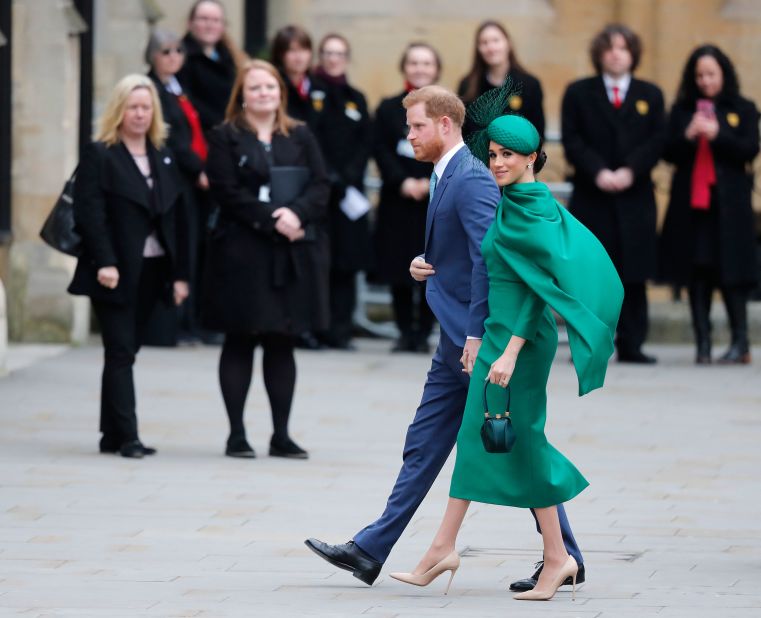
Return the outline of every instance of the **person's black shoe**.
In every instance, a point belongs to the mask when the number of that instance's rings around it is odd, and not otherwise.
[[[619,351],[617,355],[617,360],[621,363],[644,364],[656,364],[657,360],[655,357],[644,354],[641,350],[635,351]]]
[[[296,444],[292,439],[288,438],[282,440],[273,438],[270,443],[269,454],[272,457],[278,457],[296,459],[308,459],[308,453]]]
[[[305,332],[296,337],[295,343],[295,347],[302,349],[313,350],[317,351],[320,350],[324,350],[328,348],[328,346],[317,338],[313,333]]]
[[[143,445],[141,444],[139,440],[133,440],[135,441],[126,442],[122,444],[119,450],[120,456],[127,458],[143,458],[145,454]]]
[[[395,342],[391,349],[391,353],[396,353],[407,352],[412,351],[413,347],[409,334],[401,334]]]
[[[118,453],[126,457],[137,457],[134,455],[125,455],[123,451],[125,450],[130,451],[138,449],[142,449],[142,455],[148,456],[156,454],[157,450],[154,448],[143,445],[139,440],[121,444],[115,443],[113,439],[107,438],[105,435],[100,442],[99,449],[101,453],[107,453],[114,454]]]
[[[229,457],[251,459],[256,458],[256,454],[254,450],[250,445],[245,438],[238,438],[240,439],[228,440],[225,451],[225,455]]]
[[[515,592],[522,592],[532,590],[536,585],[543,568],[543,560],[535,564],[536,569],[535,573],[530,577],[512,582],[509,587],[509,590]],[[578,571],[575,583],[580,584],[585,581],[585,569],[583,563],[578,566]],[[572,578],[568,577],[563,583],[562,585],[572,585]]]
[[[310,537],[304,542],[313,552],[336,567],[352,572],[353,576],[360,580],[368,585],[372,585],[380,573],[383,564],[374,559],[361,549],[352,541],[337,545],[331,545]]]
[[[99,444],[99,452],[106,454],[114,454],[119,452],[121,445],[121,441],[117,438],[111,437],[104,434],[101,438]]]
[[[736,344],[732,344],[724,355],[719,358],[717,362],[720,364],[751,364],[751,357],[750,352],[747,346],[743,347]]]

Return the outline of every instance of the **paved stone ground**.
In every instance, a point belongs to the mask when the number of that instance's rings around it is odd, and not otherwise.
[[[429,360],[418,356],[391,356],[384,342],[363,341],[359,353],[301,353],[292,433],[312,452],[308,462],[261,458],[243,462],[221,456],[227,429],[215,378],[218,349],[144,350],[138,362],[139,412],[143,441],[160,449],[158,456],[137,462],[96,454],[96,422],[101,351],[97,346],[55,351],[52,357],[12,365],[18,368],[0,382],[0,615],[37,617],[312,616],[428,617],[557,616],[564,618],[691,617],[749,618],[761,615],[761,472],[761,363],[742,368],[694,367],[689,346],[654,347],[662,362],[654,368],[611,365],[607,388],[579,400],[567,350],[560,349],[551,379],[548,435],[579,467],[593,484],[567,508],[585,553],[588,577],[574,604],[566,591],[548,603],[519,603],[505,591],[509,580],[528,574],[540,553],[540,541],[527,511],[473,504],[459,541],[463,561],[448,597],[443,596],[444,579],[426,588],[411,588],[388,578],[386,571],[411,569],[431,538],[445,505],[451,460],[372,589],[316,558],[301,544],[308,535],[341,542],[379,514],[398,468],[405,429],[418,400]],[[251,439],[264,456],[271,426],[258,372],[246,415]]]

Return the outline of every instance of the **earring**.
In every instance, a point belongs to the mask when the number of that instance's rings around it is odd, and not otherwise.
[[[527,165],[527,168],[530,169],[533,167],[533,163],[531,163]]]
[[[241,103],[241,108],[244,109],[246,108],[246,103],[244,102]]]

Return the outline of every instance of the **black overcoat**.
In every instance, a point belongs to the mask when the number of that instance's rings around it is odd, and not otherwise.
[[[514,112],[522,115],[534,125],[542,138],[545,130],[545,118],[543,108],[543,92],[540,81],[531,74],[522,71],[512,70],[509,75],[516,86],[520,87],[520,94],[510,98],[505,109],[506,112]],[[483,76],[480,82],[476,98],[495,87]],[[463,78],[458,88],[458,96],[464,97],[467,86],[467,78]],[[467,136],[472,130],[470,122],[466,121],[463,133]],[[466,105],[473,101],[463,99]]]
[[[236,67],[234,59],[225,45],[217,45],[218,59],[214,60],[207,56],[198,42],[188,33],[183,39],[186,57],[182,69],[178,72],[177,77],[186,93],[190,98],[198,112],[204,131],[209,130],[224,120],[225,112],[236,76]]]
[[[178,101],[178,97],[166,89],[152,70],[148,75],[153,81],[158,93],[164,120],[169,128],[166,144],[174,154],[178,169],[191,188],[203,170],[204,163],[191,148],[192,134],[190,125]]]
[[[665,119],[663,97],[659,88],[651,83],[633,78],[621,108],[616,110],[609,100],[602,77],[598,76],[576,81],[569,86],[563,98],[562,109],[562,140],[567,161],[574,167],[573,191],[569,204],[570,211],[598,237],[610,255],[624,283],[640,283],[656,275],[656,206],[651,172],[661,156],[665,138]],[[596,186],[595,179],[599,171],[606,168],[614,170],[621,167],[630,167],[634,174],[634,184],[621,193],[606,193]]]
[[[286,86],[287,100],[287,111],[289,116],[306,123],[316,135],[319,131],[319,127],[325,106],[326,86],[321,78],[311,72],[307,75],[310,83],[310,89],[306,98],[302,98],[298,91],[285,72],[281,70],[280,74]]]
[[[303,194],[291,205],[259,201],[260,187],[269,183],[269,166],[264,148],[253,132],[225,123],[210,133],[207,171],[213,198],[219,207],[219,219],[209,241],[202,305],[203,322],[211,329],[228,332],[299,334],[303,332],[325,330],[328,322],[328,292],[329,250],[324,229],[329,191],[329,184],[319,146],[311,131],[303,124],[291,130],[288,136],[276,132],[271,140],[274,166],[307,166],[311,171],[311,179]],[[275,231],[271,213],[280,206],[287,206],[295,212],[309,231],[310,240],[292,243]]]
[[[710,143],[716,172],[716,183],[712,190],[711,209],[716,209],[714,216],[718,253],[718,273],[722,285],[753,285],[757,279],[755,225],[752,204],[753,175],[751,165],[759,150],[759,113],[753,102],[740,97],[716,101],[715,107],[719,128],[718,136]],[[695,111],[695,105],[677,104],[671,110],[668,126],[668,137],[664,158],[675,165],[668,208],[661,236],[661,272],[665,280],[682,285],[689,282],[695,239],[693,224],[694,211],[691,207],[691,180],[696,151],[696,142],[685,137],[684,133]]]
[[[122,143],[108,146],[100,142],[93,142],[84,149],[77,173],[74,192],[74,216],[77,229],[83,237],[84,254],[79,258],[74,276],[68,290],[72,294],[90,296],[93,300],[123,304],[136,302],[146,239],[155,229],[171,263],[172,278],[166,282],[164,300],[171,300],[171,284],[173,280],[188,280],[188,266],[189,250],[187,243],[185,203],[172,153],[166,148],[156,149],[148,142],[148,150],[154,182],[153,195],[130,153]],[[112,291],[97,282],[97,269],[106,266],[117,266],[120,275],[119,284]]]
[[[363,193],[365,172],[372,148],[371,120],[365,97],[361,92],[347,84],[324,83],[324,108],[315,132],[324,156],[331,185],[331,193],[329,206],[331,251],[331,268],[350,272],[366,270],[371,266],[372,251],[368,214],[354,221],[350,220],[340,208],[340,202],[344,198],[347,187],[351,186]]]
[[[406,111],[401,104],[406,92],[384,99],[377,109],[373,125],[374,133],[374,157],[381,173],[382,185],[376,223],[374,243],[377,255],[375,273],[381,282],[393,285],[414,285],[414,281],[409,274],[409,265],[414,257],[424,253],[426,216],[428,201],[427,195],[419,201],[400,195],[401,183],[407,178],[430,178],[433,168],[430,162],[417,161],[407,140]]]

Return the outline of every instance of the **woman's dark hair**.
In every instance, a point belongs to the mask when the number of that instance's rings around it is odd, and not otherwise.
[[[480,84],[489,67],[479,53],[478,46],[480,37],[484,30],[491,27],[495,28],[500,31],[508,42],[508,55],[507,59],[510,67],[510,71],[526,72],[525,71],[517,58],[512,40],[506,29],[498,22],[491,20],[487,20],[480,24],[475,34],[474,53],[471,68],[465,79],[466,86],[462,97],[464,101],[469,102],[473,101],[479,94],[479,90]]]
[[[547,161],[547,156],[546,152],[542,148],[541,142],[537,150],[537,157],[533,165],[533,171],[536,176],[544,167]]]
[[[318,53],[322,54],[326,43],[331,40],[337,40],[341,42],[345,46],[347,55],[347,60],[351,55],[351,47],[349,42],[347,38],[340,34],[333,32],[334,33],[329,33],[322,37],[319,43],[318,48]]]
[[[622,24],[609,24],[592,39],[589,50],[591,60],[598,74],[603,74],[602,59],[603,53],[611,48],[612,44],[612,40],[615,35],[621,35],[624,39],[632,58],[631,72],[633,73],[639,65],[642,53],[642,45],[639,36],[630,28]]]
[[[399,69],[403,74],[405,65],[409,54],[413,49],[421,48],[429,50],[433,54],[437,68],[438,76],[442,69],[442,61],[440,55],[436,49],[426,42],[410,42],[402,53],[399,64]]]
[[[310,51],[313,51],[312,39],[305,29],[297,25],[289,25],[278,30],[274,37],[271,49],[271,63],[281,70],[284,70],[284,58],[286,53],[290,48],[291,44],[295,42],[297,45]]]
[[[721,68],[723,79],[722,89],[717,98],[724,99],[731,99],[739,96],[739,83],[735,69],[727,55],[716,46],[711,44],[706,44],[698,47],[690,54],[682,73],[681,83],[677,92],[676,103],[694,106],[696,101],[703,96],[697,86],[695,74],[697,62],[701,57],[708,56],[714,58]]]

